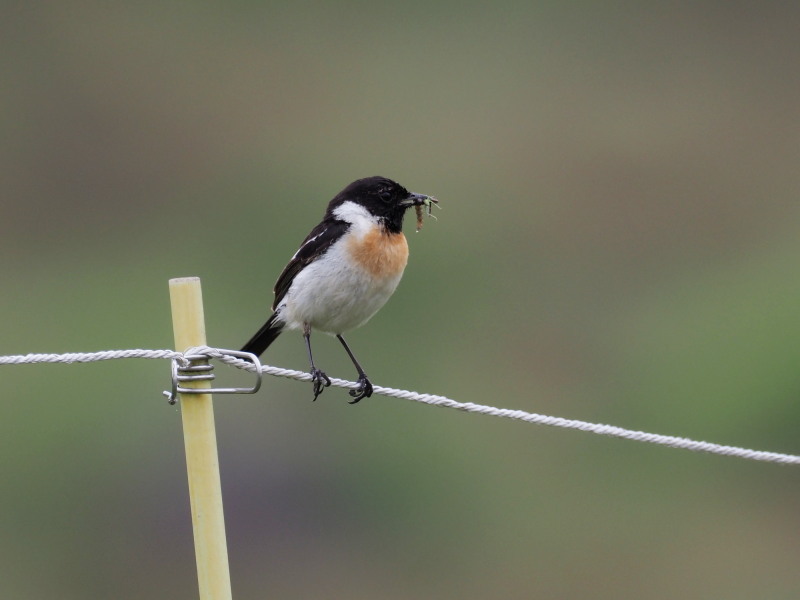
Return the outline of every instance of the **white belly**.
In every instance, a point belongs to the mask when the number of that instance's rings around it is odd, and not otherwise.
[[[355,264],[345,255],[346,249],[340,245],[335,245],[321,258],[307,266],[296,277],[278,309],[281,318],[289,329],[302,328],[304,323],[309,323],[313,329],[334,334],[342,333],[360,326],[367,322],[386,302],[395,290],[402,276],[402,270],[391,276],[376,276]]]

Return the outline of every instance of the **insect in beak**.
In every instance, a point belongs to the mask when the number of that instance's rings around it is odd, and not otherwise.
[[[423,207],[425,207],[427,215],[435,219],[437,218],[432,213],[432,206],[435,205],[439,208],[438,201],[436,198],[429,196],[422,196],[421,201],[414,205],[417,217],[417,221],[416,232],[419,232],[423,224]]]

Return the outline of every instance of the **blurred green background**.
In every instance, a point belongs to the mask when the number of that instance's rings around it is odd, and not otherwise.
[[[203,279],[209,343],[237,349],[267,317],[274,279],[334,194],[355,178],[379,173],[441,200],[442,208],[418,235],[408,226],[411,260],[401,287],[381,313],[347,338],[376,384],[443,394],[452,398],[774,451],[800,453],[800,43],[800,8],[790,3],[369,3],[11,2],[0,19],[0,277],[0,354],[171,347],[168,278],[195,275]],[[234,598],[404,598],[786,599],[800,596],[798,469],[696,454],[455,412],[379,397],[348,407],[346,392],[332,388],[313,404],[309,385],[269,378],[258,396],[217,397],[216,409]],[[0,373],[0,598],[193,598],[197,595],[179,410],[164,403],[168,362],[131,360],[87,365],[3,367]],[[353,377],[352,368],[335,339],[317,335],[317,361],[332,376]],[[283,336],[264,358],[270,364],[306,369],[301,336]]]

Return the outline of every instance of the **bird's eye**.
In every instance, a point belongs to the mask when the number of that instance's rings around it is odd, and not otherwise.
[[[388,202],[390,201],[392,197],[392,193],[388,190],[384,189],[379,192],[379,198],[384,202]]]

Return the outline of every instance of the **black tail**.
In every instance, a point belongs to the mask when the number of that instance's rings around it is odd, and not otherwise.
[[[260,356],[280,334],[283,329],[283,323],[276,321],[276,315],[274,312],[259,330],[244,346],[241,351],[251,353]]]

